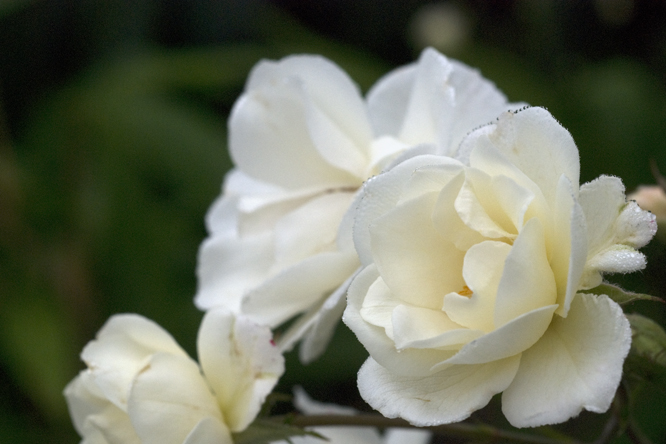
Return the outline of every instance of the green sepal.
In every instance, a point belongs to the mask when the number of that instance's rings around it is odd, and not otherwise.
[[[646,317],[639,314],[628,314],[627,317],[630,323],[632,331],[632,343],[630,352],[625,363],[625,370],[628,376],[653,383],[666,392],[666,333],[662,327],[654,321]]]
[[[606,295],[611,299],[620,305],[624,305],[641,300],[651,301],[664,303],[664,300],[658,297],[645,294],[629,292],[616,285],[608,283],[603,283],[600,285],[588,290],[581,290],[581,293],[586,293],[600,295]]]
[[[289,424],[288,421],[283,422],[267,419],[257,419],[246,429],[241,432],[233,434],[233,440],[234,444],[268,444],[275,441],[284,440],[291,442],[289,438],[297,436],[311,436],[325,441],[329,440],[316,432],[306,430]]]

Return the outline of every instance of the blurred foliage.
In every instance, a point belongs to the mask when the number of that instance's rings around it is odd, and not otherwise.
[[[60,392],[82,366],[77,354],[112,313],[137,312],[162,324],[192,355],[201,314],[194,307],[196,251],[205,234],[202,217],[220,189],[222,178],[230,163],[226,150],[226,117],[252,66],[261,58],[278,58],[291,53],[319,53],[335,61],[365,90],[392,67],[415,59],[427,37],[411,19],[426,1],[384,2],[341,0],[336,2],[248,1],[13,0],[0,5],[0,323],[0,442],[77,442]],[[449,1],[442,15],[429,17],[431,30],[446,25],[450,9],[465,19],[464,34],[433,39],[450,55],[478,68],[513,100],[547,107],[573,135],[580,149],[583,182],[605,173],[622,177],[629,191],[642,183],[654,183],[648,166],[651,158],[666,171],[666,6],[658,2],[622,0],[596,1],[489,1]],[[288,392],[293,384],[303,384],[313,397],[365,408],[355,390],[355,373],[367,354],[343,325],[325,356],[306,368],[290,353],[280,390]],[[666,294],[666,247],[657,240],[644,249],[650,263],[644,272],[610,278],[624,288],[665,298]],[[666,438],[666,394],[646,389],[636,396],[637,423],[656,443]],[[561,429],[592,439],[605,418],[585,413]],[[666,311],[661,303],[635,302],[630,308],[666,325]],[[496,401],[478,417],[502,424]]]

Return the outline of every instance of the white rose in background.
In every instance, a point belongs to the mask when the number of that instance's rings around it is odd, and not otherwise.
[[[577,293],[600,284],[602,272],[629,272],[645,268],[645,257],[635,250],[649,241],[657,229],[653,215],[626,201],[621,179],[603,176],[579,188],[579,155],[571,135],[544,109],[532,108],[502,114],[497,122],[474,131],[462,141],[459,160],[433,156],[417,156],[370,180],[364,187],[354,226],[354,241],[364,267],[350,286],[344,320],[372,355],[359,371],[358,383],[363,399],[387,417],[401,417],[419,426],[458,422],[486,404],[494,394],[502,392],[502,409],[509,422],[517,428],[564,422],[584,409],[599,413],[608,410],[618,385],[631,340],[630,326],[620,307],[606,296]]]
[[[232,443],[231,432],[242,431],[254,420],[265,398],[272,390],[284,370],[284,359],[272,342],[270,330],[241,317],[237,318],[225,310],[218,309],[207,312],[199,330],[197,345],[201,366],[191,359],[165,330],[153,322],[139,315],[117,315],[110,318],[97,335],[83,350],[82,357],[87,366],[64,390],[74,426],[85,442],[112,444],[142,443],[169,444],[215,444]]]
[[[263,60],[251,72],[243,94],[234,105],[229,122],[229,148],[236,167],[226,178],[222,195],[212,206],[206,219],[209,236],[201,245],[198,268],[198,290],[194,301],[201,310],[224,305],[261,323],[275,327],[299,314],[304,314],[277,342],[283,351],[305,336],[300,358],[306,362],[316,358],[325,348],[345,306],[344,295],[351,277],[360,265],[352,243],[350,205],[363,181],[403,158],[422,152],[450,155],[454,153],[461,139],[476,126],[487,123],[508,107],[505,97],[476,71],[430,49],[423,52],[418,63],[395,70],[380,80],[363,100],[358,88],[346,74],[332,62],[317,56],[291,56],[276,62]]]

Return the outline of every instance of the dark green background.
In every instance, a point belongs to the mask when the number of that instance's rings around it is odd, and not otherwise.
[[[226,116],[251,67],[261,58],[279,58],[290,53],[320,53],[339,63],[364,90],[392,67],[413,61],[421,50],[410,37],[410,20],[423,1],[338,0],[334,1],[260,1],[12,0],[0,5],[0,443],[77,443],[61,391],[82,367],[77,354],[112,313],[137,312],[158,322],[194,355],[195,334],[202,315],[192,305],[197,247],[205,235],[203,215],[219,191],[224,172],[231,166],[226,151]],[[514,100],[547,107],[573,135],[580,149],[583,182],[605,173],[620,176],[630,190],[643,183],[654,183],[648,166],[651,158],[666,171],[666,8],[662,2],[608,0],[623,12],[613,21],[591,1],[476,1],[452,3],[468,18],[469,37],[446,53],[480,69]],[[315,397],[360,405],[353,377],[365,354],[344,326],[339,328],[335,346],[317,363],[303,369],[291,355],[280,389],[287,392],[294,383],[302,383]],[[663,243],[655,241],[645,249],[651,265],[643,273],[611,279],[631,289],[664,297],[666,256]],[[649,387],[637,399],[638,422],[656,443],[666,438],[666,394]],[[566,426],[581,438],[592,439],[604,417],[587,414]],[[664,324],[665,310],[661,305],[643,303],[634,307]],[[479,415],[504,425],[495,402]]]

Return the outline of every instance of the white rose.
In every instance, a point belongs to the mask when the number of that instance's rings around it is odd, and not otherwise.
[[[208,311],[202,322],[197,343],[201,366],[191,359],[167,332],[153,322],[139,315],[117,315],[110,318],[97,335],[83,350],[82,358],[88,366],[64,389],[73,424],[85,443],[113,444],[152,443],[159,444],[232,443],[230,432],[243,431],[256,416],[265,398],[272,390],[284,369],[283,357],[272,343],[270,331],[242,318],[237,318],[222,309]]]
[[[603,176],[579,188],[579,161],[577,149],[569,133],[544,109],[533,108],[501,114],[497,122],[472,132],[461,144],[460,160],[425,155],[413,158],[366,183],[356,217],[353,236],[364,268],[350,286],[344,320],[372,355],[359,372],[358,383],[363,399],[387,417],[401,417],[419,426],[461,421],[502,391],[502,410],[511,424],[520,428],[562,422],[584,410],[606,412],[618,386],[631,339],[629,324],[620,307],[606,296],[577,293],[600,283],[603,272],[631,272],[645,267],[645,257],[635,250],[647,243],[657,230],[653,215],[624,200],[624,188],[619,178]]]
[[[358,88],[346,74],[332,62],[317,56],[291,56],[278,61],[261,61],[251,72],[243,94],[234,105],[229,122],[229,148],[236,167],[226,178],[222,195],[212,206],[206,219],[209,236],[202,244],[199,256],[196,304],[201,310],[222,305],[274,328],[299,314],[304,314],[278,342],[283,351],[307,334],[300,351],[302,361],[311,361],[323,351],[344,309],[344,295],[351,277],[360,265],[351,238],[350,205],[363,181],[404,157],[408,147],[418,146],[410,151],[452,155],[465,134],[477,126],[488,122],[508,107],[505,97],[476,71],[430,50],[424,50],[418,63],[392,71],[377,83],[364,101]]]

